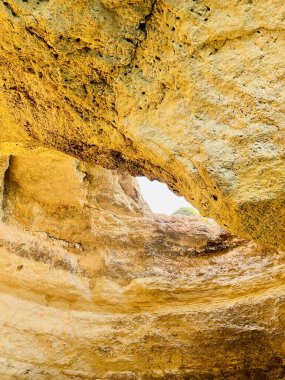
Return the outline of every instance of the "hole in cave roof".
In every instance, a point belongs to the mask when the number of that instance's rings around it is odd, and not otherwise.
[[[186,215],[199,215],[199,211],[194,208],[184,197],[175,195],[167,186],[167,185],[158,181],[151,181],[145,177],[137,177],[141,193],[144,199],[154,213],[158,213],[162,214],[171,215],[175,213]]]

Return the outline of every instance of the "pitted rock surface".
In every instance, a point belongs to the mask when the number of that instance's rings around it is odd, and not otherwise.
[[[52,148],[69,154],[88,162],[110,168],[126,169],[133,174],[143,174],[165,182],[176,191],[186,196],[203,214],[213,218],[238,235],[257,240],[266,246],[284,247],[285,190],[284,129],[284,28],[285,4],[280,0],[222,2],[217,0],[186,0],[126,1],[106,0],[36,1],[7,0],[0,2],[0,60],[2,69],[0,75],[0,149],[3,154],[22,154],[25,150]]]

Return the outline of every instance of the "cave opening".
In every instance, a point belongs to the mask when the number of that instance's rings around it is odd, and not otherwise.
[[[141,194],[145,201],[149,206],[152,212],[160,214],[172,215],[176,214],[189,215],[200,215],[199,211],[192,205],[182,196],[178,196],[171,191],[167,185],[156,180],[152,181],[145,177],[137,177],[139,187]]]

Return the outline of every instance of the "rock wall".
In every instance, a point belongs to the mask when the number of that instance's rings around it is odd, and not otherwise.
[[[284,28],[285,6],[282,0],[269,1],[243,0],[234,2],[213,0],[123,0],[73,0],[69,1],[1,0],[0,5],[0,61],[2,70],[0,76],[0,150],[2,154],[19,154],[26,150],[52,148],[72,155],[84,161],[110,168],[123,168],[134,174],[144,174],[164,181],[176,191],[184,195],[206,215],[213,217],[228,229],[243,237],[258,240],[264,245],[284,248],[284,172]]]
[[[249,0],[229,1],[207,0],[1,0],[0,5],[0,187],[0,379],[19,379],[196,380],[282,380],[285,376],[284,313],[285,218],[284,39],[285,4],[280,0]],[[217,220],[223,228],[208,218],[154,215],[142,199],[134,179],[129,175],[143,174],[167,183],[175,192],[185,195],[202,213]]]
[[[0,227],[0,379],[106,379],[110,380],[199,379],[281,379],[285,376],[284,317],[284,276],[285,254],[240,239],[224,231],[213,221],[198,217],[153,215],[140,196],[134,180],[129,176],[86,164],[66,156],[51,154],[3,158],[1,164],[3,220]]]

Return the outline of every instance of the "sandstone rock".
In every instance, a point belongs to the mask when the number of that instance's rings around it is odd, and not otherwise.
[[[284,73],[284,23],[285,5],[280,1],[251,1],[223,2],[215,0],[154,0],[120,1],[113,0],[29,1],[7,0],[0,3],[0,28],[1,32],[0,53],[1,70],[0,79],[0,149],[3,154],[19,154],[26,150],[48,147],[68,153],[87,162],[111,168],[127,168],[131,174],[144,174],[165,182],[176,191],[186,196],[204,215],[208,215],[239,235],[253,238],[264,244],[284,248],[284,196]]]
[[[0,379],[106,379],[110,380],[189,379],[282,379],[284,375],[284,275],[285,253],[259,247],[254,243],[239,239],[226,232],[215,223],[196,217],[153,215],[140,197],[134,180],[129,176],[91,166],[61,155],[43,155],[5,158],[1,167],[3,198],[2,204],[3,220],[0,226]]]

